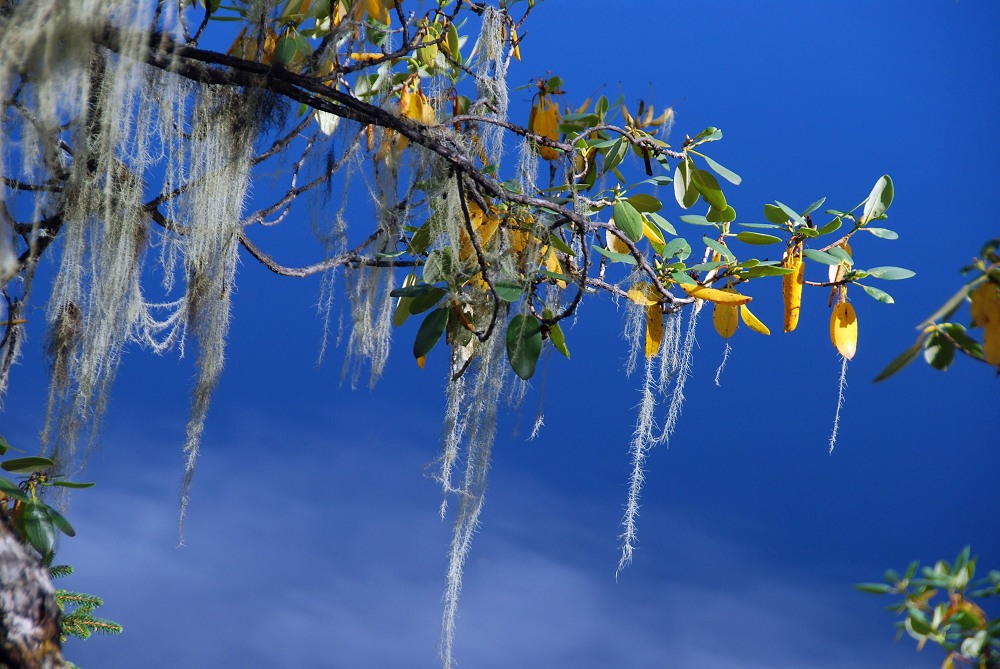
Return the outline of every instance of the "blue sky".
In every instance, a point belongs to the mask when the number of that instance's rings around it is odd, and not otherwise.
[[[799,330],[780,336],[780,283],[754,291],[755,313],[777,333],[765,339],[740,328],[719,387],[713,381],[724,347],[703,315],[685,412],[670,446],[650,455],[635,562],[615,579],[619,524],[627,490],[628,450],[641,379],[623,374],[628,345],[620,337],[623,314],[602,297],[588,299],[567,335],[573,358],[545,357],[520,414],[503,413],[484,514],[467,568],[458,620],[456,658],[464,667],[937,667],[941,657],[931,648],[918,655],[909,640],[896,641],[885,602],[849,587],[916,559],[951,558],[968,542],[987,569],[1000,567],[999,498],[995,488],[997,378],[984,366],[961,360],[944,375],[917,363],[883,385],[869,381],[916,336],[913,327],[954,292],[962,265],[998,230],[990,208],[1000,137],[995,124],[1000,74],[995,38],[1000,6],[990,2],[864,2],[608,3],[549,0],[538,7],[510,84],[525,84],[547,70],[564,78],[571,102],[601,92],[675,105],[675,139],[715,124],[727,135],[709,154],[745,178],[727,194],[744,221],[761,220],[761,204],[777,199],[800,208],[825,195],[829,207],[852,208],[884,172],[893,176],[896,194],[887,224],[901,234],[895,243],[870,238],[853,246],[859,265],[902,265],[918,272],[913,280],[879,284],[897,299],[891,307],[852,293],[860,324],[859,352],[851,364],[837,450],[827,455],[841,360],[828,341],[826,295],[808,291]],[[99,485],[74,497],[70,514],[79,536],[63,542],[61,557],[79,572],[65,586],[102,594],[107,616],[125,623],[125,636],[69,644],[69,657],[84,667],[435,667],[450,523],[438,520],[439,490],[426,473],[437,454],[445,381],[441,352],[418,371],[409,352],[416,325],[398,331],[387,375],[374,390],[341,387],[339,351],[316,368],[321,324],[315,313],[319,281],[276,278],[246,256],[240,273],[227,366],[207,423],[184,546],[176,548],[177,493],[192,360],[128,353],[107,415],[102,443],[83,476]],[[14,444],[28,449],[41,425],[45,383],[40,331],[35,330],[6,402],[1,431]],[[526,439],[542,396],[546,428],[534,442]],[[513,92],[511,116],[526,118],[530,93]]]

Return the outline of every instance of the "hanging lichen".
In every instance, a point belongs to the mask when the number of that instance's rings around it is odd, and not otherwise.
[[[484,103],[483,113],[500,121],[506,121],[508,105],[507,62],[504,46],[506,42],[504,30],[505,12],[488,5],[483,13],[480,35],[474,51],[477,56],[476,67],[476,81],[480,98]],[[480,130],[487,160],[490,164],[499,165],[503,154],[503,128],[497,124],[483,124]]]
[[[453,646],[457,608],[462,582],[463,569],[483,505],[491,451],[495,439],[497,413],[509,367],[507,362],[502,337],[492,337],[480,348],[472,376],[467,382],[460,380],[451,382],[464,384],[455,392],[467,391],[461,401],[460,416],[446,436],[446,448],[460,440],[464,445],[465,468],[461,484],[454,492],[457,499],[457,508],[450,548],[445,592],[442,630],[441,653],[446,669],[453,666]]]
[[[184,265],[187,282],[185,297],[188,326],[198,340],[197,377],[184,448],[186,462],[181,497],[181,523],[187,508],[189,490],[211,397],[221,375],[230,316],[230,304],[236,272],[240,220],[249,183],[253,141],[256,134],[254,97],[227,90],[203,87],[193,113],[190,165],[190,186],[184,196],[184,207],[188,214],[187,234],[184,239]]]

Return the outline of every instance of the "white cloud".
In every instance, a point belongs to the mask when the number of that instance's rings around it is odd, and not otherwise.
[[[198,477],[184,548],[175,548],[176,490],[155,475],[137,474],[144,484],[103,485],[76,497],[79,537],[65,541],[62,558],[76,565],[79,575],[65,586],[94,591],[107,599],[105,614],[126,624],[125,636],[72,644],[68,656],[83,666],[100,667],[437,667],[438,628],[449,527],[437,519],[434,483],[418,476],[423,465],[415,449],[391,447],[340,449],[328,453],[320,474],[307,448],[272,470],[263,451],[250,447],[207,457]],[[519,667],[609,667],[874,668],[935,658],[892,643],[892,629],[880,618],[877,629],[853,617],[877,615],[880,604],[811,576],[757,563],[752,549],[651,509],[644,520],[645,544],[634,565],[614,582],[614,537],[588,523],[608,513],[595,504],[559,495],[527,480],[507,480],[494,508],[489,505],[469,564],[459,614],[456,653],[460,666],[484,669]]]

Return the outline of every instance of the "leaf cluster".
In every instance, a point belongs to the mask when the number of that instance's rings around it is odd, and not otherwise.
[[[49,473],[56,463],[40,455],[5,459],[0,462],[0,468],[9,473],[21,475],[22,479],[18,484],[5,477],[0,477],[0,518],[9,523],[20,539],[33,548],[44,558],[52,554],[57,530],[70,537],[75,536],[75,531],[68,521],[55,509],[40,498],[41,489],[53,487],[72,488],[85,488],[95,485],[91,483],[81,483],[62,480],[60,475]],[[0,435],[0,455],[6,454],[13,447]]]
[[[53,565],[55,536],[56,529],[71,537],[75,535],[75,531],[66,519],[55,509],[40,499],[41,490],[56,487],[78,489],[92,487],[94,483],[82,483],[63,480],[49,471],[56,465],[52,460],[38,455],[0,460],[0,468],[9,473],[21,475],[22,479],[18,484],[5,477],[0,477],[0,522],[7,522],[21,541],[30,546],[37,552],[53,579],[64,578],[74,573],[70,565]],[[86,640],[94,632],[102,634],[120,634],[123,628],[119,623],[94,616],[93,611],[103,605],[103,600],[95,595],[60,589],[55,592],[56,601],[62,613],[60,620],[60,639],[64,643],[70,636]],[[14,448],[0,435],[0,456]]]
[[[958,290],[926,319],[917,326],[919,333],[914,344],[897,356],[873,381],[878,382],[893,376],[920,356],[934,369],[945,371],[952,365],[958,352],[1000,370],[1000,317],[988,318],[983,315],[1000,311],[1000,239],[994,239],[984,243],[979,255],[960,271],[968,278]],[[970,311],[970,318],[963,322],[954,320],[956,314],[967,304]],[[982,336],[978,340],[970,330],[982,327]]]
[[[873,594],[894,596],[899,600],[888,608],[904,617],[898,624],[900,634],[905,633],[917,641],[918,649],[922,649],[928,641],[940,645],[947,653],[941,667],[947,669],[958,667],[976,667],[980,669],[995,669],[1000,666],[1000,618],[990,618],[977,601],[1000,596],[1000,571],[992,570],[984,579],[974,580],[977,559],[970,556],[970,549],[967,545],[953,562],[938,561],[931,567],[920,567],[918,562],[913,562],[902,575],[893,570],[886,571],[883,583],[864,583],[854,586],[858,590]]]

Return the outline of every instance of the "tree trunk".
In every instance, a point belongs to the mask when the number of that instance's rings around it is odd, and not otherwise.
[[[49,574],[31,550],[22,544],[4,521],[0,520],[0,669],[60,669],[66,667],[61,654],[58,619],[59,612]]]

